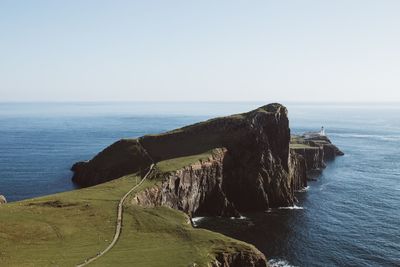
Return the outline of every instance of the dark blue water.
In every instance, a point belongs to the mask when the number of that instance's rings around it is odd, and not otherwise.
[[[318,181],[311,182],[308,191],[298,194],[298,209],[286,210],[274,210],[268,213],[246,214],[247,220],[205,219],[200,223],[201,227],[216,229],[234,237],[253,243],[277,265],[316,266],[400,266],[400,107],[396,105],[322,105],[288,104],[292,132],[300,132],[319,129],[323,124],[329,136],[346,154],[330,163]],[[0,194],[4,194],[9,201],[13,201],[72,189],[70,166],[76,161],[88,159],[117,139],[164,131],[216,116],[247,111],[263,104],[259,103],[91,103],[26,104],[0,104]]]

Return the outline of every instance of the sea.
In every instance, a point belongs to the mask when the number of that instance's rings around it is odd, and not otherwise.
[[[298,201],[295,206],[242,215],[241,219],[225,218],[198,218],[196,222],[198,227],[217,231],[252,244],[265,254],[272,266],[400,266],[400,104],[354,103],[339,104],[335,103],[282,103],[288,108],[291,132],[297,134],[309,131],[318,131],[323,125],[328,136],[345,154],[328,163],[327,167],[316,181],[310,181],[307,188],[296,194]],[[249,111],[266,103],[246,102],[114,102],[90,103],[0,103],[0,193],[11,202],[76,189],[72,181],[70,168],[75,161],[87,160],[118,139],[134,137],[165,131],[214,117]]]

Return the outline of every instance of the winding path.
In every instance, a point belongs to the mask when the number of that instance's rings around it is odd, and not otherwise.
[[[141,181],[136,185],[129,190],[120,200],[118,206],[117,220],[115,233],[112,241],[107,248],[97,254],[97,255],[85,260],[85,262],[77,265],[77,267],[80,267],[85,266],[90,263],[102,256],[110,250],[111,250],[118,240],[120,236],[122,228],[122,224],[123,206],[124,202],[129,195],[144,182],[149,175],[152,171],[155,165],[156,164],[151,164],[150,168],[149,170]]]

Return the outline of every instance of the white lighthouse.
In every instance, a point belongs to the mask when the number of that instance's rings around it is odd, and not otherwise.
[[[319,136],[325,136],[326,134],[325,135],[325,130],[323,126],[322,126],[319,134],[321,135]]]

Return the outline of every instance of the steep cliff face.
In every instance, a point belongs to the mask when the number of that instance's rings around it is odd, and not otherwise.
[[[6,198],[2,195],[0,195],[0,206],[2,204],[6,204],[7,202]]]
[[[307,171],[306,162],[303,156],[295,152],[296,151],[291,150],[290,152],[289,169],[289,175],[292,186],[293,191],[298,191],[307,187]]]
[[[306,148],[296,148],[291,150],[294,152],[300,155],[304,158],[307,172],[309,173],[311,172],[315,172],[320,171],[326,167],[326,165],[324,159],[324,151],[322,147],[310,147]]]
[[[137,194],[133,200],[134,203],[146,206],[166,206],[183,211],[194,216],[201,215],[226,216],[238,216],[239,214],[232,203],[226,196],[222,186],[224,178],[223,173],[223,163],[227,150],[223,148],[213,149],[211,154],[208,158],[195,162],[192,164],[176,171],[164,173],[156,171],[154,179],[161,180],[161,184],[145,190]]]
[[[239,251],[237,252],[221,252],[217,254],[216,259],[211,265],[211,267],[267,267],[268,265],[265,256],[261,252],[257,251]]]
[[[290,182],[288,178],[288,171],[290,130],[288,124],[287,109],[278,104],[271,104],[250,112],[233,116],[215,119],[156,136],[143,136],[140,141],[149,154],[157,161],[194,154],[217,147],[225,147],[227,151],[223,161],[223,173],[222,188],[228,200],[240,211],[254,211],[293,204],[294,199]]]

